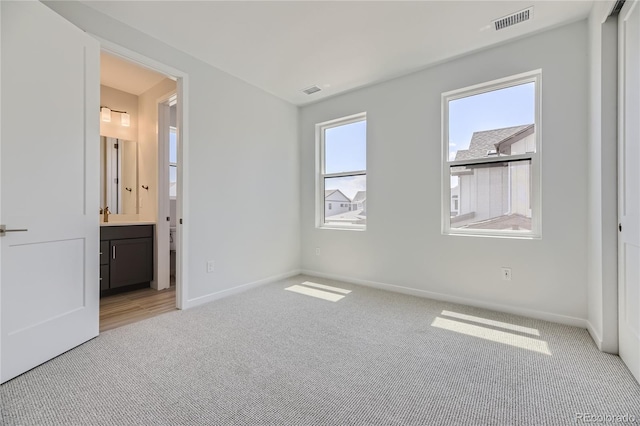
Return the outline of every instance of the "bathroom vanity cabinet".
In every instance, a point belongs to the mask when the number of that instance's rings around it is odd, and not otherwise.
[[[127,225],[125,226],[102,226],[100,232],[100,284],[101,296],[139,288],[148,287],[153,279],[153,245],[154,225]]]

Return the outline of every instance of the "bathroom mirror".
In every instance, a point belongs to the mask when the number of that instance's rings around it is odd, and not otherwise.
[[[112,214],[138,214],[138,181],[137,142],[109,137],[101,136],[100,140],[101,174],[101,208],[109,207]]]

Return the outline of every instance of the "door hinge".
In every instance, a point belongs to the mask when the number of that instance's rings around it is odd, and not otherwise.
[[[619,232],[622,232],[622,225],[621,222],[618,226]]]
[[[179,221],[180,224],[183,224],[183,220],[182,217]]]
[[[119,149],[119,144],[117,143],[114,144],[114,149]]]

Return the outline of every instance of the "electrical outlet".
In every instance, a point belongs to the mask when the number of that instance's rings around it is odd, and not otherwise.
[[[504,268],[501,268],[502,274],[502,280],[507,281],[511,281],[512,277],[512,272],[511,268],[506,267],[502,267]]]
[[[214,261],[208,261],[207,264],[207,273],[211,273],[214,272]]]
[[[319,247],[315,249],[315,252],[317,256],[320,256],[321,252]]]

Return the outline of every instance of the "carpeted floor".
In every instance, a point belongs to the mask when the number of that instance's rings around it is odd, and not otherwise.
[[[459,425],[558,425],[579,423],[588,416],[634,416],[640,424],[640,387],[618,357],[599,352],[586,330],[484,310],[391,293],[328,280],[298,276],[186,311],[178,311],[105,332],[95,339],[1,386],[2,425]],[[345,296],[334,302],[283,289],[296,285],[297,291]],[[352,291],[348,294],[301,284],[307,280]]]

